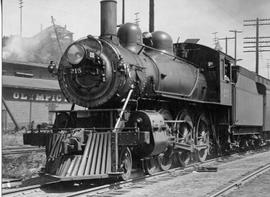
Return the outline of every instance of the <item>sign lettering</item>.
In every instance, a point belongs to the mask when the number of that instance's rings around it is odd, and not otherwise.
[[[27,101],[40,102],[50,102],[63,103],[68,102],[60,91],[36,90],[22,89],[15,88],[3,87],[3,97],[7,100]]]

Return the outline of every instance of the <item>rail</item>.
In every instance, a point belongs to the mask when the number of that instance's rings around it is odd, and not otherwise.
[[[223,196],[225,194],[230,192],[236,188],[238,188],[242,185],[248,182],[253,179],[269,170],[270,170],[270,163],[269,163],[265,165],[258,168],[258,169],[244,177],[239,180],[236,181],[230,185],[224,188],[209,197],[214,197]]]
[[[6,155],[21,154],[35,152],[44,152],[45,150],[45,148],[33,147],[22,147],[20,148],[6,148],[2,149],[2,155]]]

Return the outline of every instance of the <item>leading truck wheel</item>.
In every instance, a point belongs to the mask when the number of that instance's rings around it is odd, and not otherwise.
[[[132,155],[130,149],[127,147],[126,147],[122,149],[120,156],[120,170],[124,173],[121,176],[122,179],[124,180],[128,180],[130,178],[132,169]]]
[[[201,160],[201,162],[205,161],[210,152],[210,126],[209,122],[204,113],[202,113],[197,120],[196,131],[196,145],[199,146],[197,152],[197,156],[200,162]],[[201,145],[201,149],[200,147]]]
[[[157,158],[157,161],[159,165],[161,170],[166,171],[170,169],[172,165],[172,148],[170,147],[168,147],[166,151],[162,153],[159,154]]]
[[[145,173],[151,175],[155,173],[156,171],[157,173],[158,166],[158,162],[156,157],[152,157],[148,159],[145,159],[144,162],[144,167]]]

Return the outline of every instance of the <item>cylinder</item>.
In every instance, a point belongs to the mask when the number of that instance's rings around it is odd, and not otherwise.
[[[117,1],[115,0],[103,0],[99,3],[101,3],[101,37],[107,37],[116,36],[117,20]]]

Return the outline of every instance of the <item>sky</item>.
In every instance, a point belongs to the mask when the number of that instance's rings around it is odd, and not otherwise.
[[[250,70],[255,71],[255,53],[243,53],[243,37],[255,37],[255,27],[249,27],[243,26],[243,20],[248,19],[263,18],[270,19],[270,0],[155,0],[155,30],[161,30],[170,34],[175,42],[179,39],[182,42],[189,38],[200,38],[199,43],[210,47],[214,47],[214,32],[219,32],[215,35],[220,38],[225,37],[232,37],[235,35],[228,30],[240,30],[243,32],[237,36],[237,59],[243,59],[237,63]],[[74,33],[74,38],[77,39],[85,36],[89,34],[96,36],[100,34],[100,0],[23,0],[22,19],[23,17],[23,28],[22,33],[24,37],[30,37],[36,34],[41,30],[51,25],[51,15],[55,18],[55,23],[59,25],[67,25],[67,29]],[[7,36],[19,34],[20,30],[20,19],[19,0],[2,0],[2,34]],[[135,22],[135,13],[139,11],[139,25],[143,31],[148,31],[149,11],[148,0],[125,0],[126,8],[126,22]],[[268,78],[266,66],[268,61],[270,65],[270,52],[265,52],[260,54],[260,74]],[[260,27],[260,36],[270,36],[270,25],[265,25]],[[228,41],[228,54],[234,57],[234,40]],[[122,0],[118,0],[118,25],[122,22],[121,14]],[[221,47],[225,50],[224,41],[220,41]]]

